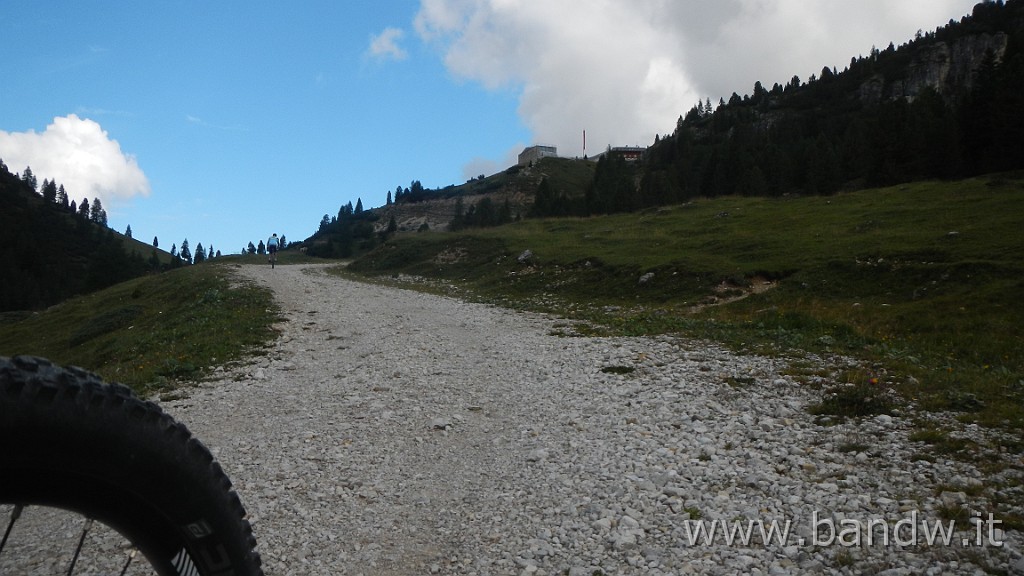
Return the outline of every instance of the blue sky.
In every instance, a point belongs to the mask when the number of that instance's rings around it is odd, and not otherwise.
[[[384,204],[387,192],[416,180],[432,189],[508,168],[526,144],[555,144],[563,156],[581,155],[584,129],[590,154],[611,145],[649,145],[655,134],[671,133],[676,119],[700,99],[750,93],[755,81],[785,83],[795,74],[805,79],[827,65],[842,70],[852,57],[910,39],[918,29],[929,30],[969,13],[974,0],[861,0],[855,4],[828,0],[591,0],[445,0],[350,2],[323,0],[280,3],[227,0],[208,1],[4,0],[0,7],[0,157],[14,172],[30,165],[37,176],[62,182],[73,200],[101,197],[112,228],[148,242],[156,236],[164,250],[184,239],[231,254],[276,232],[298,241],[314,233],[321,217],[360,197],[367,208]]]

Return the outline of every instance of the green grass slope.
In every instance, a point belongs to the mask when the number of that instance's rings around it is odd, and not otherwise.
[[[793,350],[852,355],[874,368],[849,377],[854,384],[878,377],[927,408],[961,410],[964,419],[1013,428],[1024,424],[1024,303],[1024,182],[1017,174],[952,182],[928,182],[821,197],[748,198],[725,197],[630,214],[588,218],[529,220],[499,228],[454,234],[401,235],[349,266],[363,275],[413,274],[449,281],[479,297],[509,305],[555,311],[628,334],[676,332],[719,340],[745,350],[783,354]]]
[[[184,267],[160,274],[141,277],[83,296],[73,298],[38,313],[0,318],[0,355],[31,354],[45,357],[62,364],[77,365],[96,372],[106,379],[125,383],[144,394],[173,387],[177,381],[197,379],[207,368],[228,363],[258,350],[275,335],[272,325],[277,317],[277,309],[268,290],[238,280],[231,272],[232,263],[243,257],[218,259],[216,263]]]

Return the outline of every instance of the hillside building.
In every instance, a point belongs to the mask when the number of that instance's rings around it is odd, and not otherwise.
[[[558,157],[556,146],[535,145],[524,149],[518,156],[518,166],[527,166],[533,162],[545,157]]]
[[[646,147],[632,146],[634,147],[627,146],[623,147],[612,147],[603,152],[588,158],[590,160],[596,162],[604,155],[609,154],[620,156],[627,162],[635,162],[641,160],[647,149]]]

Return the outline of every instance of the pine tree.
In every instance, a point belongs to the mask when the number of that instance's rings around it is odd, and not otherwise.
[[[512,212],[510,202],[507,197],[499,210],[498,216],[498,220],[497,224],[506,224],[512,222]]]
[[[154,248],[158,248],[159,246],[158,238],[155,235],[152,244]]]
[[[198,243],[196,249],[195,255],[193,260],[196,265],[206,260],[206,253],[204,248],[201,243]]]
[[[42,195],[45,201],[53,203],[57,202],[57,195],[58,191],[55,182],[50,180],[44,179],[42,187]]]
[[[456,198],[454,209],[454,214],[452,219],[449,223],[449,230],[453,231],[457,231],[465,227],[466,223],[464,204],[462,196]]]
[[[89,218],[92,222],[105,226],[107,223],[107,217],[105,211],[102,206],[101,200],[99,198],[95,198],[91,207]]]
[[[357,202],[354,209],[354,214],[361,214],[363,211],[363,205],[361,201],[361,198],[357,198]]]
[[[247,253],[251,255],[255,254],[256,252],[256,248],[252,242],[250,241],[246,249],[243,253]]]
[[[264,242],[260,240],[256,250],[257,255],[262,255],[266,254],[266,248]]]
[[[170,250],[170,255],[175,259],[177,258],[178,254],[176,246],[177,245],[172,243],[172,246]]]
[[[62,184],[58,187],[56,199],[56,203],[66,208],[68,207],[68,197],[65,189]]]
[[[128,225],[125,232],[125,236],[128,238],[132,238],[132,232],[131,227],[132,226]]]
[[[26,167],[21,177],[22,181],[26,184],[31,187],[33,191],[37,191],[38,187],[38,182],[36,177],[32,171],[30,167]]]
[[[90,207],[88,198],[84,198],[78,208],[78,212],[79,216],[88,219],[90,216]]]
[[[192,264],[192,256],[187,238],[183,242],[181,246],[180,253],[180,258],[186,262]]]
[[[546,177],[543,177],[538,187],[534,199],[534,203],[531,211],[534,216],[541,217],[556,215],[554,207],[555,203],[555,199],[554,194]]]

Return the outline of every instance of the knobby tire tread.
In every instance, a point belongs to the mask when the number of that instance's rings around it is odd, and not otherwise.
[[[68,509],[103,521],[132,541],[160,574],[179,574],[182,563],[180,550],[186,550],[188,558],[201,576],[262,575],[261,562],[246,511],[226,474],[203,443],[154,403],[139,398],[126,386],[102,381],[97,375],[77,367],[60,367],[42,358],[19,356],[12,358],[0,357],[0,503],[44,505]]]

